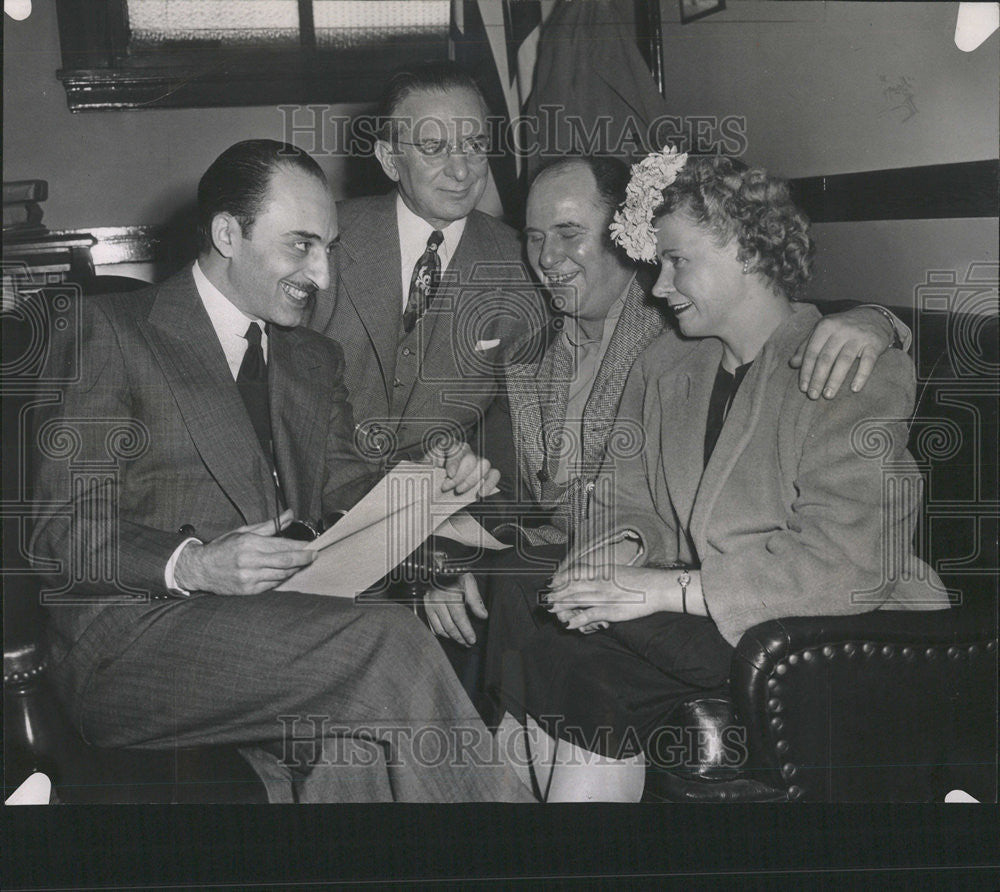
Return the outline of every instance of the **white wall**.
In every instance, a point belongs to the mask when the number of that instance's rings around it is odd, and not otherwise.
[[[55,4],[52,0],[35,0],[30,18],[19,23],[5,16],[3,47],[4,86],[3,173],[4,180],[38,178],[49,180],[49,198],[44,204],[44,225],[51,229],[162,223],[193,203],[199,176],[222,150],[238,140],[259,137],[283,139],[283,118],[274,107],[79,112],[74,114],[68,110],[64,88],[54,75],[61,63]],[[343,156],[318,155],[338,197],[349,192]],[[330,113],[349,114],[359,106],[330,106]],[[310,149],[308,136],[296,141]]]
[[[665,94],[673,113],[681,115],[738,115],[746,118],[747,160],[790,178],[996,158],[998,154],[1000,58],[996,33],[970,55],[958,50],[953,40],[958,3],[755,2],[728,0],[727,9],[686,25],[679,24],[678,3],[663,0]],[[874,299],[897,305],[909,304],[928,270],[953,269],[960,280],[972,261],[996,261],[999,232],[995,218],[822,224],[814,226],[819,249],[813,297]],[[885,88],[902,85],[904,77],[910,86],[915,114],[905,121],[906,109],[890,110],[903,99]]]
[[[998,33],[969,55],[954,46],[956,3],[865,3],[729,0],[726,10],[681,27],[676,0],[662,0],[666,96],[673,112],[682,115],[743,115],[747,120],[748,158],[790,178],[998,157]],[[282,118],[274,107],[70,113],[56,71],[61,65],[54,3],[36,2],[29,20],[4,22],[4,179],[44,178],[51,184],[44,222],[50,229],[164,223],[192,204],[198,176],[220,151],[240,138],[284,136]],[[815,226],[820,248],[813,294],[818,297],[857,297],[905,305],[929,269],[953,268],[961,275],[971,261],[996,260],[999,234],[995,219],[823,224]],[[364,190],[377,181],[358,182],[342,155],[320,154],[337,196]],[[906,122],[883,91],[905,77],[912,85],[916,114]],[[351,114],[358,106],[333,106],[330,113]],[[309,149],[308,136],[297,141]]]
[[[747,117],[748,158],[788,177],[795,177],[994,158],[998,155],[1000,59],[997,33],[973,53],[962,53],[953,42],[958,3],[910,3],[729,0],[725,10],[680,26],[677,2],[662,0],[666,97],[676,114],[741,115]],[[901,77],[910,81],[917,113],[904,123],[905,111],[888,111],[895,102],[883,92],[887,86],[899,86]]]

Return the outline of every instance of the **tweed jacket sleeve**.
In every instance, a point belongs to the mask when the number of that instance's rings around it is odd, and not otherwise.
[[[662,346],[669,351],[676,349],[676,340],[666,336],[649,347],[650,359],[645,356],[635,363],[626,383],[614,429],[609,439],[609,462],[593,484],[590,516],[574,551],[580,553],[599,548],[602,543],[614,543],[626,536],[639,543],[639,554],[633,562],[640,564],[667,564],[680,560],[690,560],[690,554],[682,553],[679,543],[680,526],[668,501],[657,497],[656,486],[658,475],[660,413],[655,390],[650,388],[650,371],[657,368]]]

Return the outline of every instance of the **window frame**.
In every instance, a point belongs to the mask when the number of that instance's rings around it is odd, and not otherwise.
[[[391,69],[412,60],[448,57],[448,36],[431,41],[425,38],[402,41],[393,45],[391,53],[380,47],[325,51],[316,49],[311,0],[298,0],[300,13],[300,47],[273,50],[180,45],[161,50],[130,51],[127,0],[56,0],[63,67],[55,73],[66,89],[68,108],[73,112],[116,109],[193,108],[294,104],[367,103],[375,100]]]

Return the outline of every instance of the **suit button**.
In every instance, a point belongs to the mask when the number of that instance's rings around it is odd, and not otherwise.
[[[398,377],[394,379],[393,384],[394,387],[399,387],[403,386],[403,383]]]
[[[405,356],[410,356],[412,352],[410,348],[408,347],[404,347],[401,353]]]

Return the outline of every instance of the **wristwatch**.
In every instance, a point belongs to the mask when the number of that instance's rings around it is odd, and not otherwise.
[[[891,347],[898,349],[903,349],[903,342],[901,338],[895,322],[895,318],[892,313],[882,306],[875,304],[868,304],[867,306],[879,312],[889,323],[893,333],[893,341]]]
[[[687,587],[692,583],[692,578],[689,572],[685,569],[677,578],[677,583],[681,586],[682,602],[682,612],[686,614],[687,610],[686,604],[687,598]]]

